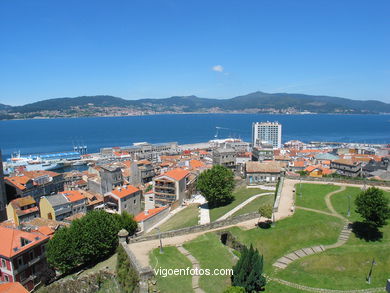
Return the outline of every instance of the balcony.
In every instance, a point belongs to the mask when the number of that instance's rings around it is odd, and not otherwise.
[[[44,259],[46,258],[45,254],[44,253],[40,255],[29,261],[28,262],[21,265],[19,265],[17,269],[14,269],[14,273],[17,274],[18,274],[23,271],[27,268],[32,266]]]

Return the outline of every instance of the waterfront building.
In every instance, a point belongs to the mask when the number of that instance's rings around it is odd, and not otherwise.
[[[154,185],[154,202],[156,207],[160,207],[166,205],[171,205],[177,202],[177,204],[181,204],[186,197],[187,184],[190,182],[190,172],[186,170],[180,168],[176,168],[165,173],[153,179]]]
[[[114,211],[121,214],[124,210],[130,214],[137,215],[141,210],[141,201],[142,191],[139,189],[131,185],[123,185],[125,186],[118,187],[114,189],[109,193],[105,194],[104,199],[105,206],[109,209]]]
[[[29,232],[18,230],[19,229],[0,226],[0,237],[1,241],[0,248],[0,264],[1,270],[0,279],[0,283],[16,282],[20,282],[28,291],[32,291],[36,285],[40,283],[40,277],[41,273],[47,270],[47,265],[45,251],[45,247],[49,239],[49,237],[37,232]]]
[[[256,122],[252,124],[252,141],[253,147],[259,146],[263,143],[267,143],[272,144],[273,148],[278,148],[279,150],[282,146],[282,125],[277,122]]]
[[[40,216],[39,209],[35,201],[32,196],[26,196],[26,197],[14,199],[7,206],[7,219],[13,221],[17,226],[22,223],[30,221]]]
[[[5,188],[4,177],[3,168],[2,153],[0,149],[0,222],[6,219],[6,207],[7,201]]]
[[[8,202],[13,199],[21,197],[32,196],[37,203],[39,203],[41,197],[57,193],[64,190],[64,182],[63,175],[52,171],[39,170],[37,171],[23,171],[23,172],[11,177],[5,177],[6,191],[7,198]]]

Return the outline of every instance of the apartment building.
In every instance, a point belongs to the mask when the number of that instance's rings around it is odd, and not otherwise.
[[[273,148],[278,148],[279,150],[282,146],[282,125],[277,122],[270,122],[256,122],[252,124],[252,141],[253,147],[259,146],[263,143],[267,143],[272,144]]]
[[[177,201],[181,204],[186,197],[187,183],[189,182],[189,178],[190,172],[186,170],[180,168],[176,168],[165,173],[159,176],[154,178],[154,202],[156,207],[159,207],[167,205],[171,205]]]
[[[45,247],[49,239],[49,237],[37,232],[28,232],[12,228],[4,227],[0,226],[0,279],[0,283],[16,282],[20,282],[28,291],[32,291],[36,285],[40,282],[39,274],[47,269],[47,265],[45,251]]]
[[[14,199],[7,206],[7,219],[12,220],[17,226],[22,223],[27,222],[39,217],[40,215],[39,209],[35,201],[32,196],[26,196],[26,197]]]

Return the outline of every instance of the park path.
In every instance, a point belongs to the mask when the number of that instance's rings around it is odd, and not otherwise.
[[[246,230],[255,228],[258,224],[259,220],[267,220],[264,218],[259,219],[254,219],[245,221],[235,224],[208,230],[204,231],[198,232],[166,238],[162,240],[164,246],[176,246],[184,243],[185,242],[190,241],[203,234],[215,231],[226,229],[232,227],[239,227]],[[144,267],[149,265],[149,255],[150,251],[158,247],[159,247],[159,241],[160,240],[156,239],[146,241],[130,243],[128,245],[129,249],[134,253],[139,263]],[[276,221],[287,217],[292,215],[292,208],[294,200],[292,190],[291,193],[285,193],[281,195],[281,199],[278,211],[275,213],[275,217]]]
[[[199,261],[193,256],[191,255],[189,251],[185,249],[182,245],[178,245],[177,248],[179,251],[180,252],[189,259],[192,264],[192,268],[196,270],[197,271],[199,271],[200,267]],[[199,281],[200,277],[201,276],[193,274],[195,275],[192,275],[192,287],[195,293],[205,293],[199,286]]]
[[[254,200],[262,196],[267,195],[272,195],[275,193],[273,192],[269,192],[267,193],[263,193],[254,195],[243,202],[225,214],[216,220],[217,221],[224,220],[231,216],[239,210]]]
[[[201,225],[210,223],[210,211],[207,203],[204,203],[199,206],[199,224]]]
[[[280,269],[285,269],[289,264],[298,259],[305,257],[309,255],[320,253],[328,249],[339,247],[345,244],[348,240],[352,231],[352,227],[348,219],[338,213],[334,208],[331,202],[331,197],[335,194],[341,192],[345,190],[346,186],[341,186],[341,188],[335,191],[326,194],[325,199],[326,204],[330,212],[322,211],[314,209],[297,206],[297,208],[327,215],[337,217],[344,221],[344,225],[339,235],[337,242],[333,244],[329,245],[320,245],[299,249],[283,256],[276,261],[273,266]]]

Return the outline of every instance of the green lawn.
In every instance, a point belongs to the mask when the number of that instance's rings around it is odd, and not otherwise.
[[[233,214],[233,216],[236,216],[244,214],[258,211],[259,207],[262,205],[266,204],[273,205],[274,201],[274,195],[265,195],[258,198],[257,198]]]
[[[383,233],[383,237],[378,241],[367,241],[357,237],[352,233],[348,242],[339,248],[331,249],[319,254],[306,257],[290,264],[286,270],[282,270],[277,273],[276,277],[311,287],[347,290],[381,287],[384,287],[389,276],[390,258],[390,224],[379,230]],[[354,202],[356,195],[360,193],[362,189],[355,187],[347,187],[346,190],[333,195],[331,199],[333,205],[338,212],[345,216],[347,215],[348,205],[348,200],[347,196],[351,194],[351,221],[360,221],[361,217],[354,211],[355,207]],[[368,273],[373,257],[377,263],[374,267],[372,278],[372,284],[368,285],[365,279]],[[390,196],[388,192],[385,196]]]
[[[315,184],[303,183],[301,184],[296,184],[295,188],[296,192],[295,199],[296,197],[296,205],[298,206],[315,209],[330,212],[326,205],[325,199],[325,195],[341,188],[338,186],[327,184]],[[302,186],[302,198],[300,195],[300,186]]]
[[[166,222],[160,226],[161,231],[169,231],[193,226],[198,225],[199,213],[199,209],[197,204],[194,204],[187,207],[173,216]]]
[[[272,264],[283,255],[298,249],[321,244],[332,244],[336,242],[343,225],[342,221],[335,217],[303,210],[296,210],[294,216],[286,218],[277,222],[275,228],[265,229],[256,228],[249,230],[243,230],[237,227],[230,228],[231,232],[236,236],[239,241],[249,246],[252,243],[264,256],[266,273],[272,272]]]
[[[160,254],[158,248],[152,251],[149,257],[151,266],[156,270],[160,268],[165,269],[187,269],[187,267],[193,268],[191,262],[181,253],[180,253],[176,247],[168,247],[164,247],[164,254]],[[192,287],[192,277],[188,275],[173,275],[165,277],[160,274],[156,274],[157,282],[157,286],[161,292],[167,293],[188,292],[193,292]]]
[[[349,218],[350,221],[362,220],[361,219],[360,215],[355,212],[355,205],[354,203],[357,195],[362,191],[360,188],[356,187],[346,187],[346,189],[345,190],[335,194],[331,197],[331,202],[336,211],[340,214],[346,217],[347,217],[348,207],[348,196],[350,196],[351,215]]]
[[[231,203],[227,205],[220,207],[210,209],[210,218],[211,222],[216,220],[241,203],[252,196],[261,193],[267,192],[267,191],[256,188],[239,188],[234,192],[235,200]]]
[[[199,262],[201,269],[210,269],[211,274],[215,269],[231,269],[233,265],[233,256],[228,250],[220,241],[219,237],[213,233],[207,233],[183,245]],[[200,277],[200,286],[206,293],[221,293],[225,289],[231,285],[230,276],[220,276],[212,275],[208,276],[204,275]],[[185,292],[181,290],[177,292]]]
[[[267,282],[265,289],[266,289],[265,292],[268,293],[302,293],[302,291],[285,285],[283,285],[274,281],[269,281],[271,282]]]
[[[347,245],[341,247],[329,250],[321,254],[309,256],[292,263],[287,269],[279,272],[277,277],[285,280],[312,287],[334,289],[359,289],[380,287],[384,287],[389,276],[390,260],[390,245],[361,245],[353,246]],[[373,257],[375,257],[377,263],[374,267],[371,286],[367,284],[365,279],[369,271]]]

